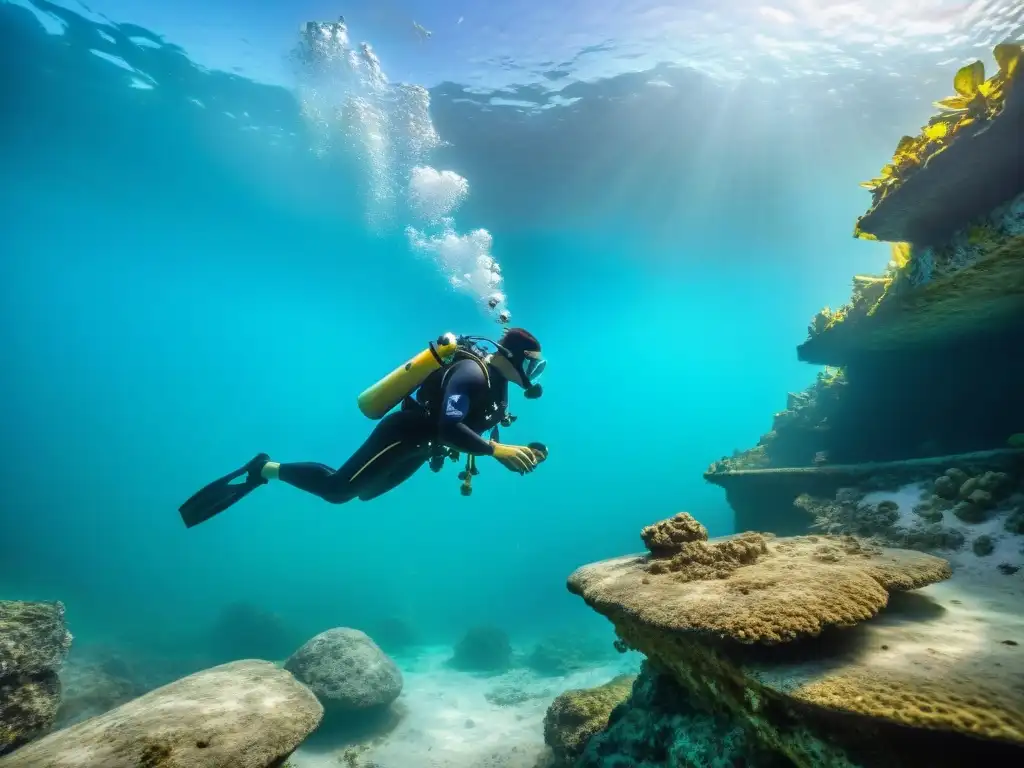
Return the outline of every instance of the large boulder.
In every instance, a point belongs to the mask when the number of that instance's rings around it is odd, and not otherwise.
[[[73,639],[65,628],[63,604],[59,603],[44,603],[13,601],[0,601],[0,756],[46,733],[53,725],[60,702],[61,689],[59,672]]]
[[[370,637],[360,630],[348,628],[335,628],[321,633],[312,638],[287,659],[284,667],[312,690],[328,710],[335,712],[359,712],[388,706],[400,695],[403,685],[403,677],[397,666]]]
[[[320,723],[324,711],[314,695],[289,673],[266,661],[246,660],[222,665],[178,680],[108,712],[41,739],[0,760],[1,768],[138,768],[142,766],[154,768],[270,768],[279,766]]]

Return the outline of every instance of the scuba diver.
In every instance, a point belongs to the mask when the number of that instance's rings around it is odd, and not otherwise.
[[[428,462],[435,473],[443,467],[445,459],[458,460],[460,453],[467,454],[466,470],[460,474],[463,495],[470,495],[476,456],[491,456],[508,469],[525,475],[548,457],[544,444],[514,445],[499,442],[498,425],[509,426],[516,419],[507,411],[509,383],[520,386],[529,400],[541,397],[542,389],[538,380],[546,365],[538,340],[522,328],[507,328],[497,343],[481,337],[457,337],[448,333],[359,395],[357,402],[364,415],[379,422],[367,439],[338,470],[313,462],[278,463],[262,452],[242,467],[202,488],[178,508],[186,527],[192,527],[215,516],[271,480],[279,480],[336,505],[358,499],[366,502],[394,489]],[[487,352],[479,342],[494,344],[495,352]],[[490,429],[490,440],[481,436]]]

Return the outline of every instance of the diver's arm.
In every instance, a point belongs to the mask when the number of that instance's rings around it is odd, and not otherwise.
[[[469,428],[463,421],[469,411],[472,396],[484,397],[487,389],[487,382],[478,364],[473,361],[466,360],[458,362],[451,372],[442,395],[439,428],[439,438],[442,443],[467,454],[478,455],[493,455],[494,450],[493,445]]]

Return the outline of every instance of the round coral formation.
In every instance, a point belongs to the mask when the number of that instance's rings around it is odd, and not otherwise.
[[[681,512],[670,518],[643,528],[641,532],[641,537],[649,551],[657,557],[671,556],[679,552],[688,543],[703,541],[707,541],[708,535],[706,528],[687,512]]]
[[[647,565],[647,572],[653,574],[671,573],[676,581],[684,582],[717,578],[725,578],[742,565],[748,565],[756,562],[758,556],[767,551],[763,535],[752,533],[745,533],[730,539],[713,543],[705,541],[694,541],[681,545],[679,551],[669,559],[653,560]]]

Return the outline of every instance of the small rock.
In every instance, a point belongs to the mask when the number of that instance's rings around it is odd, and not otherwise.
[[[987,471],[978,478],[979,487],[989,492],[993,497],[998,498],[1002,497],[1010,488],[1012,484],[1011,480],[1008,474],[1004,472]]]
[[[1009,532],[1015,534],[1020,535],[1024,534],[1024,510],[1016,509],[1009,514],[1004,524],[1004,529]]]
[[[943,475],[935,480],[933,487],[935,495],[947,499],[952,499],[956,498],[959,488],[953,479],[947,475]]]
[[[929,504],[918,504],[913,508],[913,512],[924,519],[927,522],[934,523],[941,522],[944,516],[943,511],[935,508]]]
[[[1020,570],[1020,566],[1013,565],[1006,563],[1000,563],[997,567],[1000,572],[1005,575],[1012,575],[1016,573]]]
[[[994,500],[990,491],[979,488],[971,492],[966,500],[980,509],[989,509],[994,506]]]
[[[966,472],[958,468],[948,468],[944,474],[952,480],[958,490],[969,477],[969,476]]]
[[[196,768],[267,768],[280,765],[319,724],[324,711],[311,692],[287,672],[266,661],[247,660],[229,663],[180,679],[106,713],[50,735],[25,746],[0,761],[3,768],[55,768],[59,766],[93,766],[105,768]]]
[[[400,695],[403,685],[403,678],[396,664],[363,631],[347,628],[335,628],[318,634],[299,649],[285,662],[284,668],[312,690],[323,704],[331,710],[344,711],[368,710],[389,705]]]
[[[962,548],[966,542],[966,538],[960,530],[953,528],[951,529],[943,529],[940,538],[940,548],[944,548],[954,550],[958,550]]]
[[[960,487],[958,493],[958,497],[963,500],[968,499],[972,493],[980,488],[980,483],[977,477],[970,477]]]
[[[990,554],[994,551],[994,543],[991,537],[987,535],[981,535],[976,538],[972,544],[972,548],[975,554],[980,557],[986,556]]]
[[[984,509],[969,501],[961,501],[956,504],[953,509],[953,513],[956,517],[964,522],[973,524],[983,522],[986,518],[986,513]]]

